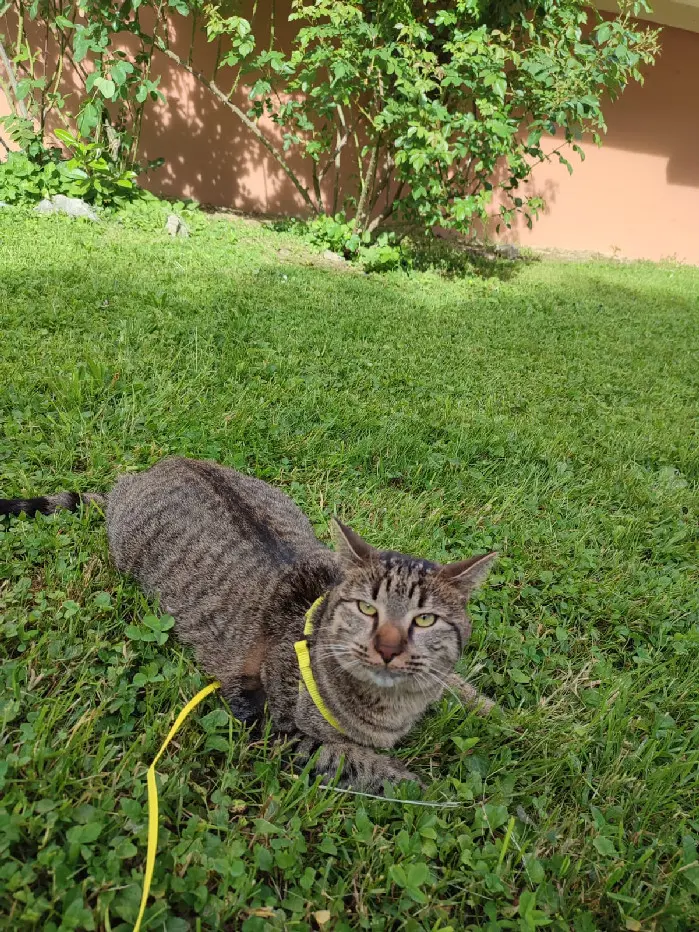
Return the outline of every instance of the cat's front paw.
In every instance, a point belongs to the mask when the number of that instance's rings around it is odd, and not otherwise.
[[[379,754],[372,750],[347,743],[322,744],[315,761],[314,770],[330,780],[339,775],[338,786],[368,792],[382,792],[384,783],[389,782],[395,784],[405,781],[417,782],[424,789],[421,780],[399,761],[393,758]]]
[[[388,782],[394,785],[404,782],[411,782],[416,783],[422,791],[427,788],[425,783],[415,774],[399,762],[393,759],[388,758],[384,761],[386,766],[379,769],[383,772],[377,772],[376,777],[377,783],[374,785],[383,788],[384,783]]]
[[[473,711],[478,715],[482,717],[486,717],[499,708],[496,702],[480,694],[474,702],[472,706]]]

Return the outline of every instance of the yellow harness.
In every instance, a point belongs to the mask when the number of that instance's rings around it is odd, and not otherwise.
[[[221,683],[212,682],[196,694],[179,713],[147,772],[148,826],[147,853],[141,902],[137,919],[134,928],[134,932],[139,932],[145,911],[153,875],[157,848],[158,826],[158,797],[155,767],[168,745],[190,713],[204,698],[219,688]],[[345,733],[327,708],[320,694],[312,672],[310,656],[306,639],[313,633],[313,618],[325,596],[321,596],[313,604],[305,615],[304,639],[294,643],[301,676],[299,683],[300,692],[305,687],[319,711],[328,723],[342,734]]]

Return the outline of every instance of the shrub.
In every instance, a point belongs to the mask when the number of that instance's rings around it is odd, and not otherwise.
[[[582,157],[579,141],[586,132],[598,144],[604,131],[603,99],[617,97],[631,80],[642,81],[641,66],[652,63],[657,47],[657,32],[638,27],[630,17],[645,6],[623,3],[620,17],[604,20],[581,0],[552,0],[529,7],[516,0],[498,2],[374,0],[293,0],[291,17],[300,26],[288,53],[253,39],[251,24],[239,17],[222,18],[217,9],[208,8],[209,39],[225,36],[232,45],[224,61],[244,74],[256,75],[249,92],[255,121],[268,115],[282,131],[284,151],[302,155],[313,179],[309,187],[294,179],[312,211],[333,217],[341,206],[353,216],[355,234],[374,231],[389,220],[400,220],[424,230],[439,226],[467,233],[488,214],[496,190],[501,195],[500,218],[507,225],[521,211],[529,223],[543,205],[542,198],[528,196],[522,187],[537,163],[555,157],[572,169],[564,153],[569,146]],[[349,163],[356,166],[354,185],[342,192],[340,174]],[[556,137],[547,149],[545,136]]]
[[[274,26],[274,5],[255,3],[249,20],[231,12],[228,0],[170,0],[169,4],[146,0],[138,4],[111,0],[80,0],[47,5],[9,0],[6,8],[21,25],[12,58],[0,47],[18,113],[36,120],[43,139],[51,112],[74,121],[78,138],[106,148],[116,146],[114,161],[124,172],[135,169],[145,102],[162,97],[152,66],[156,49],[200,81],[262,143],[296,187],[310,213],[332,218],[342,211],[354,222],[351,236],[369,234],[387,224],[403,223],[424,230],[439,226],[467,234],[497,205],[501,222],[507,225],[521,212],[529,224],[544,204],[540,197],[527,195],[524,185],[536,164],[555,157],[572,169],[566,153],[570,149],[583,157],[580,141],[586,136],[599,143],[605,130],[603,100],[617,97],[631,81],[642,81],[642,66],[651,64],[657,51],[657,31],[639,27],[631,17],[647,8],[644,0],[621,0],[620,16],[604,19],[581,0],[547,0],[531,6],[516,0],[291,0],[291,19],[299,26],[288,50],[280,47]],[[169,46],[170,18],[193,15],[217,49],[214,68],[206,75],[194,66],[195,28],[187,53]],[[56,52],[52,66],[29,41],[25,20],[40,23]],[[83,86],[74,98],[63,97],[61,75],[68,60]],[[235,102],[235,92],[246,85],[250,103],[247,111]],[[270,118],[283,135],[281,148],[262,117]],[[127,53],[123,40],[126,33],[134,37]],[[294,169],[300,155],[306,174]]]
[[[137,171],[119,166],[97,143],[81,141],[65,130],[56,130],[55,135],[67,148],[70,157],[64,158],[60,149],[45,147],[36,135],[31,140],[29,134],[25,137],[27,141],[22,151],[9,153],[6,161],[0,164],[0,200],[10,204],[30,203],[57,194],[81,198],[91,204],[103,207],[118,206],[136,198],[147,196],[146,192],[136,185]]]
[[[358,232],[356,221],[347,219],[344,213],[339,213],[332,217],[320,215],[309,221],[276,224],[282,229],[289,229],[300,234],[312,244],[324,249],[328,249],[348,260],[357,260],[366,271],[388,271],[412,266],[412,260],[407,249],[407,241],[403,243],[394,231],[385,231],[373,236],[369,231]]]

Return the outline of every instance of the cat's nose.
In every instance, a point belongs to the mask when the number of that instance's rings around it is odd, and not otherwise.
[[[404,638],[402,632],[396,627],[392,625],[385,625],[378,630],[374,639],[374,647],[387,665],[391,660],[403,652],[405,644]]]

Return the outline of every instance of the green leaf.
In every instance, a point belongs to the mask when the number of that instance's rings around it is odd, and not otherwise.
[[[82,62],[94,47],[92,38],[89,27],[76,24],[73,42],[74,58],[77,64]]]
[[[224,708],[218,708],[213,710],[201,718],[200,723],[205,732],[210,733],[217,731],[220,728],[226,727],[229,722],[229,714]]]
[[[523,684],[530,682],[530,676],[521,670],[517,668],[512,668],[507,671],[510,677],[514,682]]]
[[[72,844],[84,845],[89,844],[97,840],[101,833],[104,827],[101,823],[93,822],[88,822],[87,824],[73,826],[66,834],[67,840]]]
[[[116,856],[121,859],[125,859],[135,857],[138,853],[137,847],[131,842],[127,840],[122,840],[114,849]]]
[[[282,830],[276,825],[262,818],[255,819],[255,833],[261,835],[266,836],[272,834],[280,834]]]
[[[527,876],[532,884],[537,885],[543,882],[545,878],[545,872],[542,864],[535,856],[525,856],[524,860]]]
[[[95,928],[94,918],[91,910],[87,909],[84,905],[83,898],[80,896],[72,900],[72,901],[64,911],[62,919],[61,928],[67,930],[86,930],[86,932],[92,932]]]
[[[254,845],[254,856],[255,862],[259,869],[266,872],[271,871],[274,865],[274,860],[270,851],[266,848],[259,844]]]
[[[66,130],[58,127],[54,132],[55,137],[69,147],[73,147],[78,141],[75,136]]]
[[[463,753],[470,750],[478,744],[480,740],[478,737],[464,738],[457,736],[452,736],[451,739],[458,749]]]
[[[116,89],[114,81],[108,78],[102,77],[95,78],[94,84],[107,99],[112,99]]]
[[[270,93],[272,89],[271,83],[263,79],[259,79],[251,86],[249,93],[249,98],[253,100],[264,97]]]
[[[32,78],[24,78],[17,81],[17,86],[16,95],[19,100],[24,100],[29,96],[34,85]]]
[[[599,853],[605,857],[616,858],[619,856],[614,844],[612,840],[604,836],[598,836],[593,839],[593,845]]]
[[[431,881],[430,871],[425,863],[420,862],[411,865],[408,869],[407,874],[407,886],[412,887],[419,887]]]
[[[408,885],[408,879],[404,868],[399,864],[394,864],[389,867],[389,875],[392,881],[398,886],[405,889]]]
[[[133,74],[134,67],[130,62],[124,61],[117,61],[111,65],[110,72],[110,76],[116,87],[119,87],[125,83],[129,75]]]

